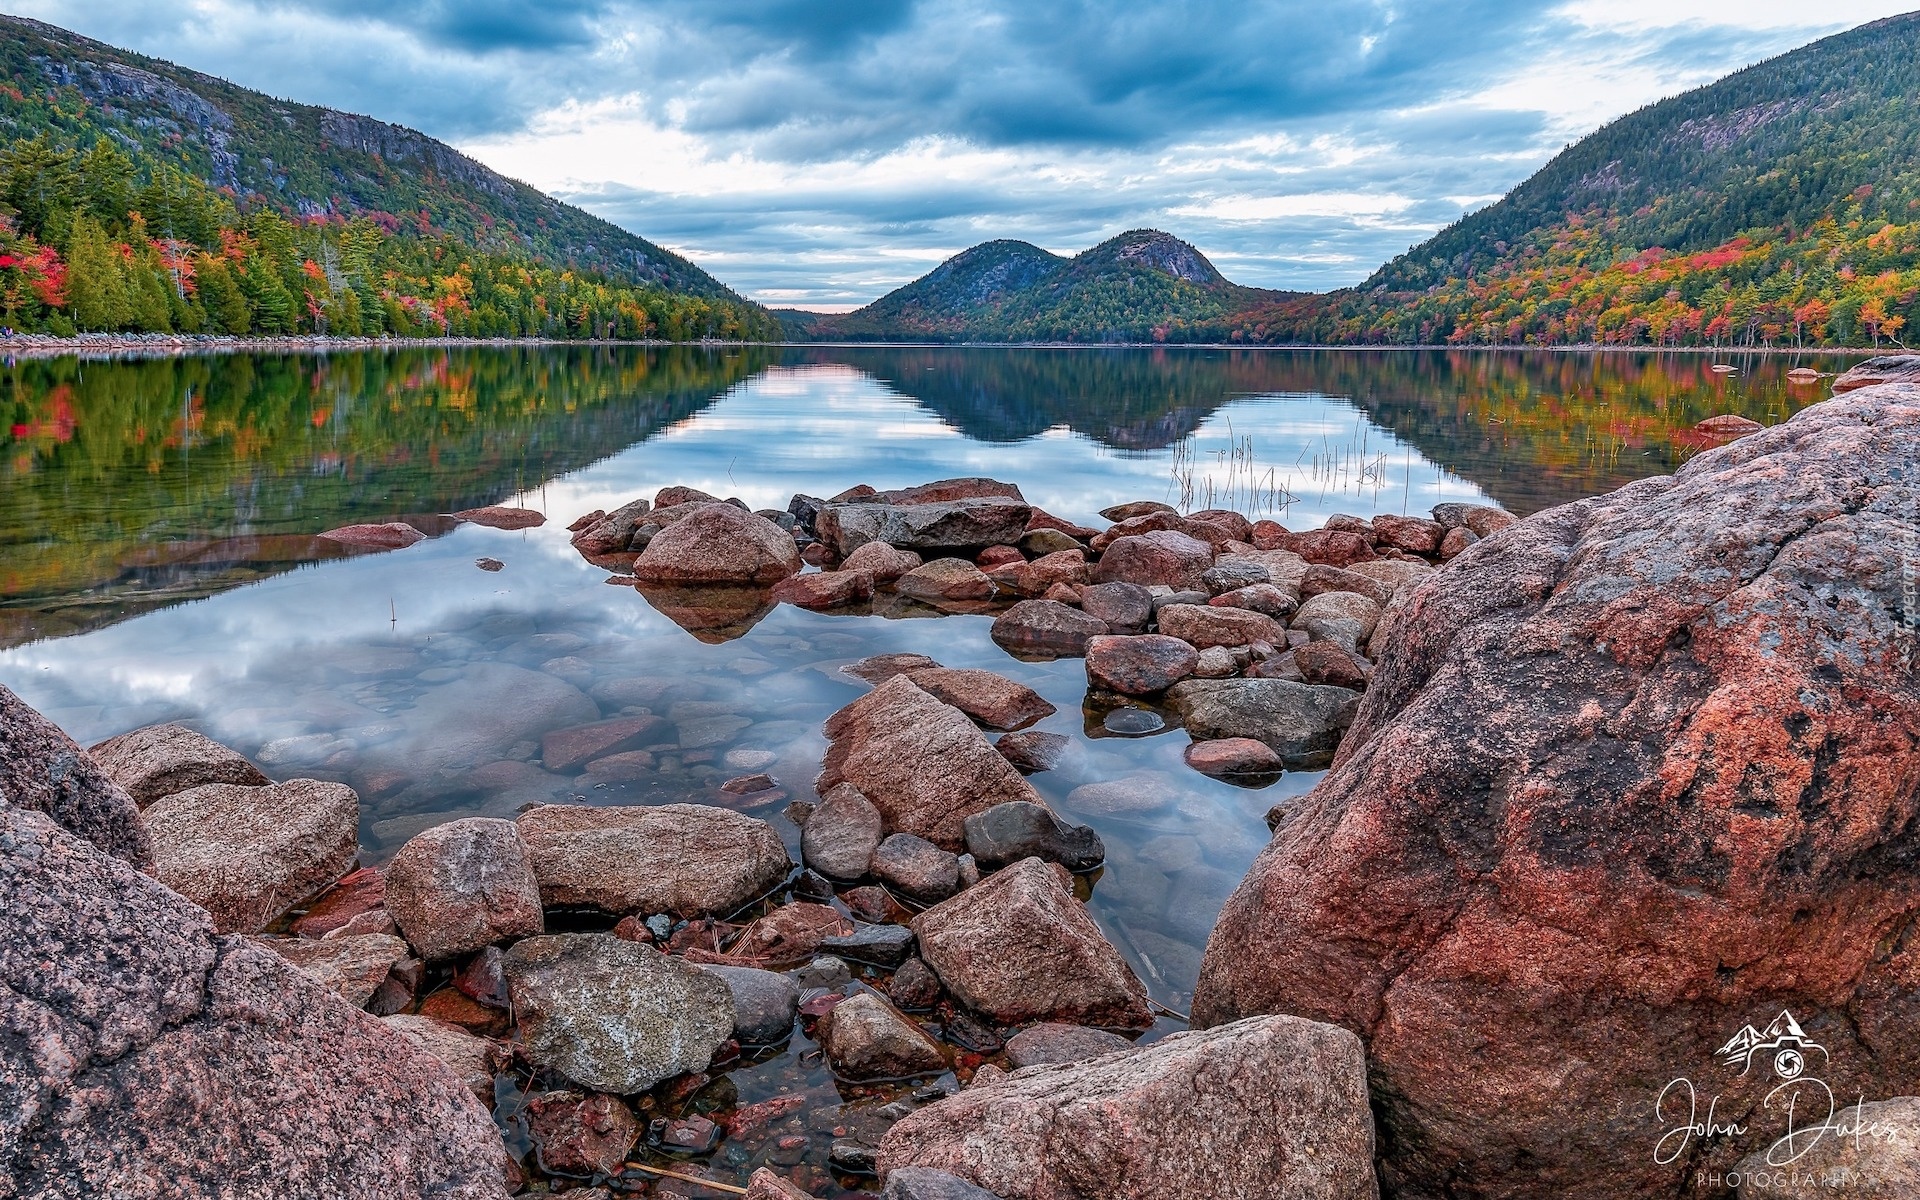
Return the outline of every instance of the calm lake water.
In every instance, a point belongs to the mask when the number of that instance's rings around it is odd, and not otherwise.
[[[1032,780],[1053,805],[1102,831],[1111,859],[1091,884],[1091,910],[1161,1003],[1184,1012],[1217,908],[1265,840],[1264,811],[1318,778],[1300,772],[1246,791],[1185,769],[1179,729],[1144,738],[1101,737],[1080,662],[1018,663],[987,639],[989,620],[881,600],[858,616],[774,608],[734,641],[702,642],[572,552],[564,527],[578,515],[683,483],[763,509],[865,483],[885,489],[949,476],[988,475],[1019,484],[1031,503],[1085,524],[1114,502],[1154,498],[1190,508],[1227,507],[1309,528],[1333,513],[1424,513],[1438,501],[1494,502],[1522,514],[1671,470],[1702,447],[1692,424],[1722,411],[1776,423],[1829,391],[1786,382],[1788,368],[1845,369],[1837,357],[1727,359],[1728,374],[1700,355],[806,347],[802,349],[496,349],[114,361],[34,360],[9,366],[0,400],[0,679],[86,744],[154,721],[183,720],[254,757],[274,776],[342,779],[362,794],[364,858],[379,863],[420,829],[465,814],[508,816],[529,803],[717,802],[725,778],[765,769],[796,797],[811,798],[826,716],[864,690],[836,673],[851,658],[902,650],[1002,672],[1039,690],[1059,711],[1036,726],[1074,738],[1066,763]],[[731,1071],[686,1104],[712,1111],[798,1089],[811,1094],[806,1160],[898,1090],[835,1086],[799,1035],[787,1050]],[[620,780],[548,773],[538,762],[542,732],[640,708],[669,716],[677,739],[648,774]],[[402,552],[322,557],[311,535],[347,523],[407,519],[435,536]],[[451,523],[438,515],[491,502],[538,508],[549,524],[519,533]],[[1075,787],[1133,777],[1159,801],[1123,816],[1075,804]],[[782,1149],[724,1142],[709,1163],[730,1180]],[[777,804],[759,812],[796,848],[798,835]]]

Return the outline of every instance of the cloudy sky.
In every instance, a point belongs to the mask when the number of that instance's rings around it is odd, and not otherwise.
[[[1567,142],[1626,111],[1832,32],[1904,9],[1901,0],[1576,0],[1561,5],[1488,0],[370,0],[0,0],[7,9],[293,99],[368,113],[428,131],[489,163],[690,256],[738,290],[769,303],[840,310],[871,299],[979,240],[1016,236],[1068,254],[1128,228],[1158,226],[1196,243],[1230,278],[1253,285],[1317,290],[1359,282],[1379,263],[1517,183]]]

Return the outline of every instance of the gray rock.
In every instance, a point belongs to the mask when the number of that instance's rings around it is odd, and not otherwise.
[[[1085,871],[1105,860],[1105,847],[1098,833],[1086,825],[1067,825],[1045,806],[1028,802],[1008,802],[968,818],[965,827],[968,851],[980,866],[990,871],[1030,856],[1062,864],[1071,871]]]
[[[673,1075],[706,1069],[719,1045],[731,1037],[736,1018],[731,990],[724,979],[647,947],[602,934],[563,934],[524,939],[505,952],[504,963],[527,1052],[532,1060],[588,1088],[622,1095],[642,1091]]]
[[[835,990],[851,982],[852,972],[846,961],[833,955],[822,955],[795,971],[793,976],[798,985],[803,989]]]
[[[1004,1199],[948,1172],[922,1167],[902,1167],[889,1172],[880,1200],[1002,1200]]]
[[[384,874],[384,904],[408,942],[428,961],[440,961],[468,955],[498,941],[544,932],[543,905],[528,851],[512,821],[475,817],[453,821],[415,835],[395,856]]]
[[[1215,596],[1251,585],[1270,582],[1270,572],[1265,566],[1248,560],[1229,558],[1203,572],[1200,577],[1201,587],[1211,595]]]
[[[1062,761],[1072,745],[1071,739],[1061,734],[1039,731],[1027,731],[1007,734],[995,741],[995,748],[1024,775],[1053,769]]]
[[[337,783],[297,780],[261,788],[215,783],[164,797],[148,807],[143,816],[153,847],[157,878],[209,911],[219,932],[256,933],[345,874],[357,853],[358,799],[352,789]]]
[[[95,745],[90,752],[101,768],[143,808],[165,796],[213,782],[257,787],[272,782],[245,757],[195,731],[174,723],[137,729]]]
[[[1328,764],[1353,718],[1361,693],[1327,685],[1309,685],[1282,679],[1188,680],[1169,690],[1167,699],[1180,711],[1189,734],[1196,740],[1247,737],[1267,743],[1290,768],[1310,768]]]
[[[71,738],[4,686],[0,686],[0,802],[46,814],[71,834],[89,840],[101,849],[143,869],[153,865],[152,850],[134,800]]]
[[[803,861],[810,867],[831,878],[846,880],[859,879],[868,873],[884,832],[884,819],[876,807],[855,786],[843,783],[830,788],[802,827],[801,844]]]
[[[888,985],[888,998],[898,1007],[904,1010],[930,1010],[938,1001],[943,989],[939,979],[923,961],[916,957],[910,957],[896,969]]]
[[[928,1035],[879,996],[864,991],[836,1005],[822,1021],[821,1040],[824,1053],[836,1076],[857,1082],[905,1078],[946,1070],[947,1063],[939,1046]]]
[[[776,1045],[790,1037],[800,997],[800,986],[786,975],[756,968],[705,964],[702,969],[718,976],[728,985],[733,999],[735,1016],[734,1037],[746,1046]]]
[[[864,503],[829,504],[815,517],[818,535],[844,557],[869,542],[879,541],[914,552],[1018,544],[1032,511],[1023,501],[1007,497],[982,497],[933,503],[901,505]]]
[[[820,949],[831,956],[888,968],[896,968],[911,955],[914,943],[913,931],[905,926],[889,924],[862,924],[850,935],[827,937],[821,942]]]
[[[959,890],[959,869],[957,856],[920,837],[905,833],[890,835],[880,843],[873,856],[872,871],[880,880],[906,899],[921,904],[937,903]]]

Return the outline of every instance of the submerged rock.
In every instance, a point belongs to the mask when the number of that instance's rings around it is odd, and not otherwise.
[[[1531,516],[1474,549],[1471,570],[1441,570],[1410,596],[1334,768],[1309,795],[1281,810],[1275,836],[1219,915],[1193,1006],[1201,1025],[1280,1010],[1336,1021],[1366,1038],[1383,1141],[1382,1182],[1401,1195],[1438,1194],[1468,1179],[1482,1196],[1688,1195],[1702,1171],[1726,1171],[1784,1134],[1773,1073],[1712,1067],[1730,1036],[1789,1011],[1821,1050],[1816,1073],[1840,1097],[1920,1093],[1920,1046],[1910,1034],[1920,945],[1884,936],[1920,918],[1920,874],[1910,832],[1920,820],[1920,702],[1900,549],[1920,535],[1920,387],[1888,386],[1810,407],[1783,424],[1698,455],[1675,473]],[[1658,1090],[1675,1077],[1711,1072],[1719,1122],[1743,1127],[1662,1165],[1650,1151]]]
[[[642,1128],[631,1110],[619,1098],[601,1093],[556,1091],[539,1093],[531,1098],[524,1108],[529,1134],[545,1170],[570,1175],[605,1175],[617,1172],[638,1140]]]
[[[726,981],[695,966],[665,956],[650,947],[599,934],[563,934],[527,938],[506,951],[504,963],[528,1056],[535,1062],[593,1090],[624,1094],[643,1091],[674,1075],[706,1069],[716,1049],[731,1037],[735,1021],[732,995]]]
[[[730,914],[775,887],[792,866],[779,836],[765,822],[718,807],[676,804],[655,806],[538,806],[518,818],[519,835],[526,845],[543,902],[549,906],[588,906],[612,913],[671,913],[683,917]]]
[[[1029,857],[1055,862],[1074,872],[1090,870],[1105,860],[1105,847],[1098,833],[1088,826],[1066,824],[1041,804],[1020,801],[1002,804],[967,818],[965,828],[967,849],[982,869],[991,871]]]
[[[170,888],[206,908],[220,932],[256,933],[345,874],[357,853],[358,799],[352,789],[341,784],[297,780],[261,788],[215,783],[168,796],[150,805],[143,815],[153,846],[156,876]]]
[[[348,525],[318,534],[315,540],[359,550],[385,551],[406,548],[424,539],[426,534],[403,522]]]
[[[912,1113],[891,1128],[881,1144],[879,1167],[884,1176],[915,1166],[948,1171],[1010,1200],[1162,1200],[1167,1197],[1284,1197],[1305,1200],[1370,1200],[1378,1194],[1373,1172],[1374,1142],[1363,1053],[1358,1039],[1338,1027],[1277,1015],[1210,1030],[1180,1033],[1145,1047],[1080,1063],[1028,1067]]]
[[[881,813],[890,831],[915,834],[951,851],[964,848],[964,817],[1007,800],[1037,800],[1031,785],[1000,755],[962,712],[933,698],[907,677],[894,677],[832,715],[824,727],[830,742],[816,787],[823,795],[843,782],[853,784]]]
[[[1071,739],[1064,735],[1038,731],[1007,733],[994,743],[999,753],[1024,774],[1029,774],[1054,769],[1065,757],[1072,745]]]
[[[755,968],[723,965],[707,965],[702,968],[721,978],[729,988],[734,1008],[733,1037],[746,1046],[775,1045],[790,1037],[800,998],[799,984],[784,974]]]
[[[1141,1030],[1153,1022],[1144,987],[1066,886],[1061,869],[1030,857],[1009,866],[913,919],[912,929],[920,944],[920,955],[958,999],[980,1013],[1007,1024],[1050,1019]]]
[[[0,802],[49,815],[60,827],[139,868],[151,867],[153,860],[151,847],[134,799],[70,737],[4,686],[0,686]]]
[[[89,752],[102,769],[143,808],[167,795],[215,782],[259,787],[272,781],[245,757],[199,733],[177,724],[165,724],[134,730],[95,745]]]
[[[456,820],[430,829],[407,841],[388,866],[385,877],[385,905],[409,943],[429,962],[466,956],[508,938],[544,932],[542,899],[529,854],[512,821],[478,817]]]

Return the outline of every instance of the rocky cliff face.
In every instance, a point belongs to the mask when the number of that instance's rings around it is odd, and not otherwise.
[[[1790,1013],[1819,1052],[1803,1048],[1804,1077],[1870,1100],[1920,1090],[1920,939],[1920,688],[1914,576],[1920,559],[1920,387],[1889,384],[1852,393],[1694,460],[1676,474],[1547,512],[1486,538],[1388,612],[1398,628],[1330,775],[1291,811],[1222,914],[1209,945],[1193,1016],[1207,1026],[1258,1013],[1290,1013],[1345,1025],[1367,1042],[1385,1188],[1398,1196],[1683,1195],[1783,1134],[1780,1104],[1761,1106],[1794,1064],[1759,1055],[1747,1071],[1715,1057],[1738,1032]],[[1716,1123],[1745,1129],[1660,1140],[1687,1120],[1678,1096],[1661,1094],[1676,1079],[1691,1081],[1701,1120],[1717,1094]]]

